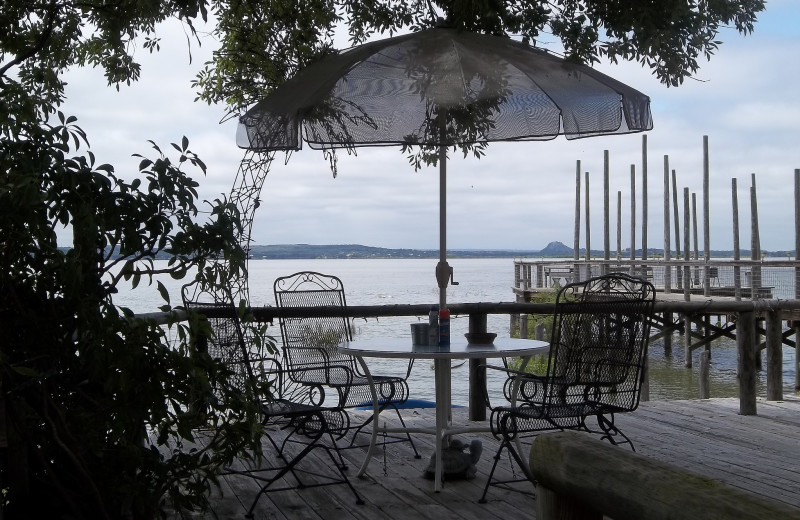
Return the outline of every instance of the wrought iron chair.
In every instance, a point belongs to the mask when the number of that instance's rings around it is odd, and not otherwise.
[[[545,374],[538,375],[505,367],[486,367],[505,371],[508,375],[504,388],[505,405],[492,407],[487,394],[487,403],[492,410],[490,420],[493,435],[501,442],[480,502],[484,502],[490,485],[504,485],[518,480],[491,481],[503,451],[507,450],[525,474],[525,480],[532,480],[528,467],[519,452],[520,440],[546,431],[572,429],[596,433],[613,444],[627,443],[634,449],[632,441],[615,425],[614,414],[634,411],[638,407],[644,374],[655,293],[653,285],[646,281],[626,274],[614,273],[567,285],[558,292],[552,326],[550,350]],[[592,428],[586,421],[595,417],[598,426]]]
[[[337,406],[348,408],[372,406],[372,396],[368,379],[354,357],[339,353],[338,346],[342,341],[352,340],[352,334],[347,317],[343,316],[279,318],[283,346],[284,364],[292,381],[311,387],[317,394],[319,403],[333,402]],[[338,277],[310,271],[303,271],[275,279],[274,285],[275,300],[278,307],[296,307],[309,308],[325,306],[346,309],[346,299],[342,282]],[[404,427],[405,423],[399,409],[408,400],[409,392],[407,381],[413,365],[413,359],[408,365],[405,376],[372,375],[381,410],[392,407]],[[384,436],[384,443],[409,441],[417,459],[420,457],[410,435],[406,434],[400,438]],[[371,416],[355,428],[349,445],[354,446],[356,436],[373,421]],[[331,390],[335,393],[330,400],[326,397]]]
[[[264,436],[274,448],[276,457],[284,462],[274,465],[260,465],[245,469],[228,469],[228,474],[242,474],[262,483],[246,515],[250,519],[260,497],[266,493],[292,489],[345,483],[352,491],[358,504],[364,504],[344,472],[347,468],[336,442],[346,430],[345,426],[346,412],[339,407],[322,406],[314,402],[307,387],[292,384],[278,359],[263,355],[263,348],[254,346],[246,340],[238,311],[229,296],[220,298],[217,293],[203,290],[197,282],[184,286],[182,292],[184,308],[192,314],[190,318],[193,339],[198,347],[228,368],[227,382],[244,392],[256,393]],[[313,466],[298,464],[314,449],[323,449],[339,473],[334,476],[313,470]],[[291,442],[302,445],[302,449],[294,455],[287,455],[286,445]],[[279,447],[273,436],[277,429],[285,430],[285,436]],[[294,477],[295,485],[280,480],[288,474]],[[313,475],[313,480],[304,479],[301,474]],[[257,462],[264,459],[256,457]]]

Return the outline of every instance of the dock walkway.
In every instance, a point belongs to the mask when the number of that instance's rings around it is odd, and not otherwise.
[[[667,462],[742,489],[800,508],[800,398],[792,397],[782,401],[758,401],[758,416],[740,416],[738,399],[645,402],[636,412],[617,417],[617,423],[634,441],[638,453]],[[486,504],[478,504],[498,442],[489,434],[468,434],[460,437],[465,440],[482,438],[484,447],[475,479],[446,482],[443,492],[433,493],[433,483],[422,476],[433,448],[431,435],[413,436],[424,458],[415,460],[407,443],[389,445],[385,451],[386,463],[384,474],[384,450],[378,449],[366,476],[361,479],[354,476],[365,452],[359,448],[343,451],[350,464],[351,480],[366,503],[358,506],[346,486],[338,485],[270,493],[259,501],[254,518],[275,520],[430,519],[507,520],[511,518],[535,518],[533,487],[522,484],[518,486],[524,493],[491,487]],[[213,504],[218,518],[242,518],[259,486],[248,477],[230,476],[222,481],[222,495],[215,493]],[[433,422],[433,409],[406,410],[404,416],[409,426]],[[330,469],[321,450],[315,450],[305,461]],[[453,409],[455,421],[466,421],[466,408]],[[510,476],[510,463],[504,454],[501,478]],[[391,425],[393,414],[385,414],[386,421]]]

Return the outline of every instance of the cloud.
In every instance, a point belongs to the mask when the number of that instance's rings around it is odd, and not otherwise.
[[[697,195],[702,210],[703,136],[708,136],[710,154],[711,248],[732,247],[731,178],[738,178],[740,222],[749,222],[750,174],[757,173],[762,249],[792,249],[794,230],[793,171],[800,166],[800,104],[796,92],[800,71],[795,65],[800,54],[800,36],[787,20],[799,20],[800,7],[789,1],[771,1],[752,35],[745,38],[728,29],[721,36],[725,42],[709,63],[703,64],[697,78],[678,88],[666,88],[638,64],[600,65],[598,69],[650,95],[656,128],[648,134],[648,246],[662,246],[664,156],[668,156],[668,174],[674,168],[681,194],[684,186]],[[616,192],[622,192],[622,247],[630,243],[630,167],[635,166],[637,226],[642,222],[642,134],[567,141],[562,138],[545,142],[491,144],[485,158],[477,160],[452,153],[448,166],[448,244],[452,247],[539,249],[554,240],[573,243],[576,161],[581,160],[581,179],[589,172],[592,246],[602,247],[604,149],[610,152],[611,247],[616,247]],[[359,243],[376,246],[438,248],[438,169],[426,168],[416,173],[398,148],[359,149],[355,156],[339,153],[338,178],[332,178],[329,164],[321,153],[307,148],[293,154],[287,164],[278,156],[265,181],[253,229],[254,243]],[[71,71],[66,111],[78,116],[100,161],[114,163],[125,178],[138,175],[132,153],[149,153],[148,138],[165,148],[185,135],[209,168],[207,177],[198,176],[202,198],[212,199],[229,193],[244,153],[235,146],[235,121],[219,124],[225,109],[195,102],[190,82],[202,62],[209,58],[213,41],[192,49],[193,61],[190,65],[184,32],[175,24],[164,26],[162,52],[151,57],[142,51],[142,78],[137,84],[114,91],[96,70]],[[741,229],[741,244],[749,244],[750,229]]]

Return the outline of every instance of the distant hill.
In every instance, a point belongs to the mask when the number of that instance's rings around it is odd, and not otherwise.
[[[251,247],[251,258],[256,259],[339,259],[358,258],[363,259],[396,258],[404,259],[413,258],[438,258],[440,252],[435,249],[397,249],[373,247],[353,244],[340,245],[281,244],[283,245],[257,245]],[[526,256],[539,255],[539,251],[524,250],[466,249],[462,250],[449,249],[448,256],[452,258],[504,258],[518,256]],[[573,251],[569,250],[570,256]]]
[[[277,245],[253,245],[250,254],[252,259],[369,259],[438,258],[439,254],[438,249],[397,249],[374,247],[355,244],[336,245],[288,244]],[[523,257],[554,258],[573,258],[573,249],[559,241],[552,241],[542,250],[518,249],[448,249],[448,258],[500,258]],[[791,260],[795,258],[795,251],[784,250],[780,251],[762,251],[767,257],[786,259],[788,254]],[[711,258],[733,258],[733,252],[729,250],[711,250]],[[648,248],[648,258],[656,258],[662,255],[662,249]],[[602,258],[604,253],[602,250],[592,250],[592,258]],[[750,250],[742,250],[739,255],[743,259],[750,259]],[[630,249],[622,251],[621,258],[626,259],[630,258]],[[579,258],[585,258],[585,248],[579,250]],[[641,250],[635,250],[635,258],[641,258]],[[59,249],[66,253],[71,248],[61,247]],[[612,258],[616,258],[616,250],[609,253]],[[167,254],[160,254],[157,258],[168,258]],[[677,257],[673,251],[673,259]]]
[[[557,257],[569,257],[573,255],[573,249],[558,241],[554,241],[549,243],[546,247],[539,252],[540,256]]]

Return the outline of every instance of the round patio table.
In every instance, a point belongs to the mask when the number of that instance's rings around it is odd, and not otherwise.
[[[445,438],[453,434],[481,431],[490,431],[489,426],[453,428],[452,423],[450,383],[451,361],[461,359],[523,357],[523,368],[530,357],[537,354],[548,354],[549,344],[545,341],[510,338],[495,338],[493,344],[473,344],[464,339],[453,338],[449,346],[412,345],[411,337],[397,338],[385,338],[346,341],[339,345],[340,352],[354,356],[361,366],[369,382],[372,394],[373,416],[373,424],[371,440],[363,463],[358,473],[359,477],[365,473],[375,447],[379,431],[387,433],[422,433],[436,435],[434,490],[438,492],[442,487],[442,445]],[[436,419],[434,428],[379,428],[379,415],[381,411],[370,371],[365,359],[372,357],[384,358],[427,359],[434,360]]]

